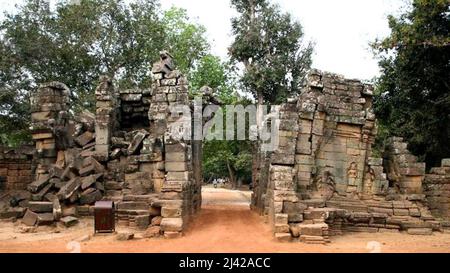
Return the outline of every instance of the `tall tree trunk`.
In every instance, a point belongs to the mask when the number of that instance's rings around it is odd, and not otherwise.
[[[229,162],[229,160],[226,161],[227,165],[227,169],[228,167],[230,181],[232,185],[233,189],[236,189],[236,182],[235,171],[234,169]]]
[[[257,123],[258,133],[262,133],[260,131],[263,126],[263,106],[264,100],[263,96],[262,91],[258,90],[257,93],[257,115],[256,119]]]

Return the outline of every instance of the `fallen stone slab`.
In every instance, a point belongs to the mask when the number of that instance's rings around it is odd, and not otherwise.
[[[38,215],[37,213],[38,219],[37,224],[40,225],[49,225],[53,224],[54,220],[54,218],[53,213],[39,213]]]
[[[28,203],[28,208],[32,211],[36,213],[53,212],[53,203],[51,202],[41,202],[31,201],[29,202]]]
[[[51,166],[51,167],[48,172],[49,172],[49,177],[52,178],[61,178],[64,172],[64,170],[58,166],[56,165],[55,165]]]
[[[13,198],[19,202],[23,200],[30,200],[31,196],[31,193],[27,191],[19,191],[21,192],[17,192],[12,195]]]
[[[43,200],[45,195],[50,191],[53,186],[51,183],[47,185],[37,193],[33,194],[32,193],[31,200],[34,201],[41,201]]]
[[[93,165],[89,165],[85,167],[84,167],[79,170],[79,173],[81,177],[85,177],[90,175],[95,174],[95,169]]]
[[[0,219],[16,219],[23,218],[24,214],[25,216],[26,209],[21,207],[16,207],[12,208],[7,209],[9,210],[4,211],[0,211]]]
[[[95,140],[95,134],[89,131],[87,131],[85,132],[76,138],[75,137],[75,141],[79,146],[83,147],[87,145],[89,143]]]
[[[97,182],[97,180],[103,175],[101,174],[95,174],[81,178],[81,189],[84,190],[90,187]]]
[[[37,213],[32,212],[31,210],[27,210],[23,218],[22,219],[22,223],[28,226],[35,226],[38,222],[38,217]]]
[[[57,197],[61,200],[65,200],[71,197],[78,189],[81,185],[80,179],[76,177],[67,182],[59,191],[57,194]]]
[[[53,202],[55,198],[56,199],[57,199],[56,195],[54,193],[50,192],[46,193],[48,194],[45,194],[43,199],[46,201]]]
[[[79,175],[83,177],[93,174],[101,174],[105,171],[105,167],[92,157],[89,157],[85,159],[82,164],[83,167],[79,169]]]
[[[133,139],[128,148],[128,155],[133,155],[139,148],[141,144],[146,136],[146,134],[142,132],[137,132],[133,138]]]
[[[71,216],[67,216],[62,218],[61,217],[60,222],[64,224],[65,227],[70,227],[75,225],[79,222],[78,218]]]
[[[95,188],[101,191],[101,192],[105,192],[105,188],[103,183],[101,182],[96,182],[95,184]]]
[[[37,180],[29,184],[27,188],[30,192],[35,193],[36,193],[48,185],[50,178],[48,175],[43,175],[42,177]]]
[[[95,203],[97,201],[101,200],[103,196],[102,195],[100,191],[96,189],[91,188],[86,190],[80,195],[80,204],[85,205],[87,205]]]

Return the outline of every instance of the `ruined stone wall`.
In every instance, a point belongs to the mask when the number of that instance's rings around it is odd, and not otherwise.
[[[300,119],[299,124],[300,128],[297,140],[297,159],[296,163],[298,173],[297,180],[299,187],[307,192],[315,192],[321,183],[326,183],[325,178],[332,179],[335,186],[335,190],[341,194],[348,193],[361,193],[366,192],[370,194],[380,188],[379,182],[386,178],[382,177],[382,170],[371,168],[375,176],[374,185],[367,185],[365,179],[369,171],[368,160],[371,156],[371,145],[376,134],[375,119],[372,108],[372,87],[355,80],[348,80],[338,75],[313,71],[309,75],[308,85],[300,95],[299,102]]]
[[[428,207],[434,216],[450,221],[450,159],[443,159],[441,167],[436,167],[431,169],[429,174],[425,175],[423,186],[424,193],[426,196],[426,203]]]
[[[201,202],[201,181],[194,181],[193,170],[191,131],[192,119],[188,94],[188,83],[184,76],[175,68],[170,54],[162,52],[161,61],[153,66],[154,91],[150,108],[149,115],[151,136],[154,141],[163,144],[164,154],[164,165],[165,177],[161,189],[161,214],[163,218],[161,222],[161,229],[165,236],[170,238],[180,236],[188,221],[190,216],[199,209]],[[186,109],[186,105],[188,113],[184,112]]]
[[[164,235],[170,238],[180,236],[191,215],[200,209],[202,176],[197,172],[194,178],[193,165],[196,158],[196,168],[201,170],[201,141],[194,144],[190,138],[179,138],[180,131],[190,130],[192,116],[191,105],[188,95],[188,84],[184,76],[176,70],[171,57],[167,52],[161,52],[161,59],[153,66],[153,83],[150,89],[117,90],[109,77],[102,76],[95,91],[96,101],[95,115],[85,110],[69,120],[68,109],[69,89],[64,84],[56,82],[41,85],[32,97],[32,134],[35,145],[37,166],[35,171],[29,170],[30,164],[16,165],[12,164],[3,165],[4,153],[0,159],[1,173],[5,175],[4,181],[18,180],[22,176],[14,176],[22,167],[27,173],[27,181],[19,187],[28,191],[10,195],[2,202],[1,211],[3,216],[23,217],[22,222],[30,226],[52,223],[59,220],[67,223],[75,221],[74,217],[92,215],[94,203],[99,200],[112,200],[116,202],[119,224],[142,229],[152,226],[149,237]],[[3,207],[14,200],[14,207]],[[177,106],[183,107],[180,113],[176,111]],[[12,184],[1,184],[9,189]],[[8,160],[13,159],[9,152]]]
[[[422,184],[425,174],[425,163],[418,161],[417,157],[413,155],[408,151],[407,144],[402,138],[396,137],[392,137],[387,140],[386,147],[384,153],[384,164],[387,171],[388,178],[391,182],[391,186],[398,190],[400,192],[406,194],[422,194]]]
[[[277,149],[270,153],[268,161],[260,160],[255,168],[263,174],[254,174],[255,190],[252,199],[252,208],[264,213],[272,227],[276,237],[281,240],[297,240],[308,243],[325,243],[329,241],[329,236],[350,232],[406,231],[411,234],[429,234],[434,230],[440,230],[444,226],[432,216],[425,203],[422,188],[425,166],[407,151],[407,145],[398,138],[389,139],[383,158],[374,156],[372,148],[377,131],[372,106],[372,87],[359,81],[346,79],[338,75],[313,70],[309,74],[307,84],[296,99],[290,99],[280,107],[279,145]],[[264,170],[268,170],[267,181],[262,181]]]
[[[35,167],[33,155],[34,155],[34,150],[32,146],[23,146],[19,148],[15,149],[11,149],[6,147],[0,146],[0,191],[5,191],[26,190],[27,186],[34,180],[34,171]]]
[[[140,89],[137,88],[133,89],[120,90],[120,102],[121,100],[120,111],[121,120],[120,124],[122,129],[129,130],[146,128],[150,127],[148,116],[149,109],[151,102],[152,93],[152,89]]]
[[[69,89],[62,83],[54,82],[41,85],[32,98],[31,129],[36,148],[28,154],[18,151],[0,150],[0,187],[22,191],[7,196],[7,200],[0,200],[0,216],[22,218],[22,222],[30,226],[53,223],[58,220],[69,226],[79,216],[92,215],[93,206],[97,200],[113,200],[116,204],[119,224],[144,230],[148,229],[145,236],[150,237],[164,235],[167,239],[181,236],[191,217],[201,208],[201,188],[203,181],[201,170],[202,140],[191,140],[194,133],[192,125],[197,118],[203,125],[207,119],[195,112],[195,103],[189,99],[187,80],[176,68],[169,53],[161,51],[160,60],[152,67],[152,86],[148,89],[117,90],[109,77],[101,77],[96,91],[96,114],[85,111],[70,119],[68,113]],[[444,160],[441,168],[433,168],[430,174],[425,174],[425,165],[410,154],[401,138],[389,138],[382,158],[374,156],[372,148],[377,131],[372,106],[372,87],[357,80],[350,80],[338,75],[312,70],[309,75],[307,83],[298,95],[280,106],[277,131],[278,145],[273,152],[261,150],[254,156],[252,208],[267,218],[278,240],[297,240],[308,243],[329,243],[330,236],[350,232],[406,231],[411,234],[429,234],[450,226],[441,221],[449,217],[449,162]],[[211,90],[204,88],[202,104],[214,103]]]
[[[31,100],[31,131],[38,156],[38,164],[36,174],[38,180],[40,176],[47,174],[50,166],[59,160],[59,164],[64,160],[63,155],[63,151],[70,145],[68,135],[68,126],[69,90],[67,86],[58,82],[51,82],[46,84],[42,84],[37,92],[33,93]]]

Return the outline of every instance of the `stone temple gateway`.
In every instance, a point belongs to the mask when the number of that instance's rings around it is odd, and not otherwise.
[[[69,119],[69,88],[62,83],[54,82],[41,85],[32,98],[31,128],[34,147],[24,147],[14,150],[4,147],[0,149],[0,218],[19,218],[27,226],[43,225],[60,221],[69,227],[78,217],[92,215],[94,202],[101,200],[114,200],[117,206],[118,224],[145,230],[148,237],[159,236],[174,238],[181,236],[192,218],[201,208],[202,166],[202,142],[198,140],[181,140],[175,136],[180,126],[180,116],[170,112],[175,106],[189,106],[191,118],[198,118],[193,110],[194,101],[189,97],[187,80],[175,67],[170,54],[161,51],[160,60],[152,67],[153,83],[150,89],[117,90],[108,77],[101,77],[96,92],[96,113],[85,112]],[[401,138],[390,138],[384,150],[376,152],[372,149],[377,132],[376,120],[372,106],[373,87],[356,80],[350,80],[338,75],[311,70],[305,87],[280,107],[279,145],[276,151],[255,153],[253,164],[253,191],[251,208],[264,216],[277,239],[284,241],[299,241],[307,243],[327,243],[331,237],[346,232],[382,232],[403,231],[415,235],[450,230],[450,159],[443,159],[441,167],[431,169],[429,174],[425,174],[425,164],[408,152],[407,145]],[[216,102],[206,87],[201,104],[206,105]]]

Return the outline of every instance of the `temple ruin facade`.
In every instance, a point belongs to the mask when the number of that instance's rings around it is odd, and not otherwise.
[[[31,101],[31,130],[34,146],[25,146],[18,149],[0,148],[0,218],[20,219],[27,226],[45,225],[60,221],[68,225],[79,217],[92,215],[94,202],[101,200],[115,201],[118,224],[142,230],[151,230],[150,236],[179,237],[201,207],[202,167],[202,141],[177,137],[181,133],[195,133],[179,121],[187,113],[173,112],[179,106],[188,106],[190,119],[201,118],[192,110],[194,103],[189,94],[187,80],[176,68],[169,53],[161,51],[160,60],[152,67],[152,87],[147,89],[118,90],[107,76],[101,77],[96,91],[96,109],[95,114],[85,111],[71,118],[69,112],[69,88],[61,82],[43,83],[33,95]],[[299,241],[307,243],[328,243],[331,237],[347,232],[394,232],[403,231],[413,235],[429,234],[450,229],[450,159],[443,159],[441,167],[431,169],[426,174],[426,166],[408,151],[408,145],[401,138],[395,137],[388,140],[383,151],[374,151],[373,147],[377,132],[376,118],[373,109],[373,86],[334,74],[313,70],[308,75],[306,86],[280,107],[278,132],[279,146],[273,151],[261,150],[254,155],[251,208],[264,217],[273,230],[274,236],[281,241]],[[214,101],[211,92],[204,91],[201,104],[207,105]]]

